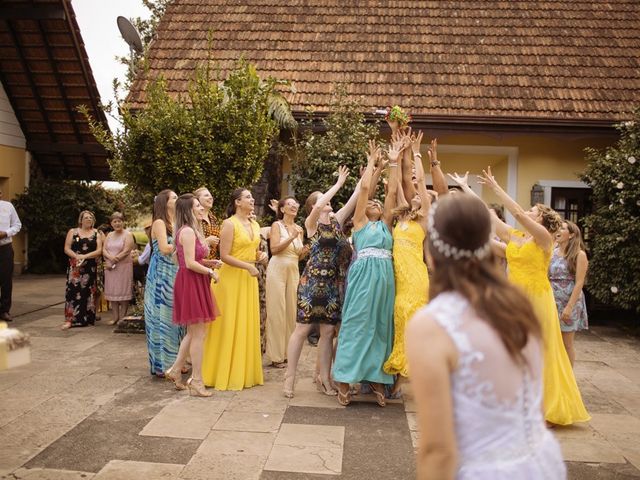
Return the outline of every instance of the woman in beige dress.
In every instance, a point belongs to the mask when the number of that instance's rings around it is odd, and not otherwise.
[[[285,197],[278,202],[276,214],[278,220],[272,224],[270,235],[270,243],[272,256],[267,267],[266,282],[266,305],[267,313],[266,336],[266,354],[273,367],[282,368],[286,366],[287,345],[292,332],[295,328],[297,309],[297,291],[299,279],[299,257],[303,250],[303,229],[295,224],[295,218],[298,212],[299,204],[293,197]]]

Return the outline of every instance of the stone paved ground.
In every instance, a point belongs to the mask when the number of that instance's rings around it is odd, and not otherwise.
[[[289,480],[308,479],[409,479],[415,476],[413,445],[416,439],[414,407],[409,397],[381,409],[366,395],[346,409],[339,406],[334,398],[318,394],[310,380],[316,350],[306,346],[295,398],[287,401],[281,394],[282,370],[265,369],[265,385],[240,392],[216,392],[212,399],[191,398],[184,392],[174,391],[169,383],[148,376],[144,335],[114,334],[103,320],[95,327],[61,332],[63,277],[19,277],[14,285],[14,325],[32,335],[32,364],[0,373],[0,479],[100,480],[133,479],[240,479]],[[590,332],[579,336],[576,372],[583,395],[593,419],[588,425],[557,429],[572,480],[640,478],[640,342],[612,328],[594,327]]]

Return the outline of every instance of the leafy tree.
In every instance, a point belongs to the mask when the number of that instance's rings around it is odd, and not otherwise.
[[[91,210],[96,216],[97,226],[108,222],[111,214],[117,210],[126,214],[122,200],[119,192],[105,189],[99,184],[90,184],[86,182],[66,181],[33,177],[28,188],[14,200],[15,205],[25,229],[29,234],[28,251],[29,264],[28,269],[30,273],[55,273],[64,272],[67,264],[67,258],[63,250],[64,242],[68,229],[76,227],[79,213],[83,210]]]
[[[125,183],[148,203],[156,192],[169,187],[177,192],[188,192],[204,185],[210,189],[215,199],[214,209],[221,210],[232,190],[240,186],[251,186],[260,178],[270,148],[281,127],[294,128],[296,124],[287,103],[277,90],[283,83],[271,77],[261,79],[253,66],[241,59],[225,79],[208,65],[198,67],[186,95],[175,98],[169,93],[163,78],[150,82],[146,90],[147,103],[143,111],[132,111],[124,101],[120,105],[122,128],[114,134],[89,117],[92,132],[109,153],[112,175],[115,180]]]
[[[591,254],[589,270],[589,290],[600,300],[611,305],[640,312],[640,226],[640,108],[635,113],[634,120],[623,123],[617,126],[621,136],[617,144],[602,151],[587,149],[588,167],[582,178],[593,189],[594,213],[584,220],[591,238]]]
[[[300,135],[294,142],[291,182],[299,200],[303,202],[310,193],[318,190],[325,191],[335,183],[335,175],[340,165],[347,165],[351,170],[351,175],[343,187],[334,198],[337,204],[345,204],[356,185],[360,167],[365,164],[368,141],[378,135],[379,127],[378,123],[367,123],[360,103],[348,95],[344,86],[336,86],[330,109],[331,114],[322,119],[320,130],[314,127],[312,118],[308,118]]]

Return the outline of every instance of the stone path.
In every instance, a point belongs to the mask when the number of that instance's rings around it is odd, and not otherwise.
[[[0,373],[0,479],[112,479],[239,479],[289,480],[308,479],[410,479],[415,477],[413,446],[416,440],[414,408],[409,395],[404,401],[392,401],[384,410],[376,406],[371,395],[358,396],[349,408],[340,407],[335,398],[318,393],[310,380],[315,358],[315,348],[305,346],[295,398],[288,400],[281,395],[282,370],[265,368],[265,385],[238,392],[216,392],[212,398],[196,398],[172,389],[170,383],[148,376],[145,336],[116,334],[102,320],[96,327],[59,331],[63,318],[62,304],[53,305],[63,296],[64,278],[21,277],[14,285],[14,325],[32,335],[32,364]],[[608,327],[594,327],[590,332],[579,336],[576,372],[582,392],[593,420],[587,425],[556,429],[572,478],[584,480],[640,478],[640,342]]]

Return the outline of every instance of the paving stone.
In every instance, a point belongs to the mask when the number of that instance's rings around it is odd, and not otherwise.
[[[283,417],[283,413],[267,413],[241,412],[225,411],[213,428],[217,430],[257,432],[277,432]]]
[[[185,392],[184,397],[174,401],[165,407],[145,426],[140,435],[167,437],[202,439],[206,438],[228,404],[230,400],[222,400],[218,401],[208,398],[188,397]]]
[[[640,471],[629,463],[620,464],[576,462],[566,461],[568,476],[568,480],[630,480],[640,478]]]
[[[602,437],[580,438],[568,438],[558,437],[562,449],[564,461],[574,461],[594,463],[627,463],[621,450],[616,447]]]
[[[267,457],[256,455],[241,455],[212,454],[205,463],[190,464],[184,469],[180,476],[181,479],[190,480],[259,480]]]
[[[298,446],[312,447],[314,446],[332,448],[343,448],[345,428],[341,426],[311,425],[282,423],[275,441],[275,445]]]
[[[95,475],[94,480],[136,480],[140,479],[151,480],[165,480],[178,479],[179,474],[183,471],[184,465],[176,464],[132,461],[112,460],[99,472]]]
[[[640,468],[640,418],[634,416],[628,415],[594,414],[591,423],[592,427],[602,435],[610,442],[621,450],[626,459],[632,463],[635,467]]]
[[[66,470],[47,469],[35,468],[31,469],[21,468],[13,472],[9,478],[19,480],[90,480],[94,478],[95,474],[90,472],[86,472]]]
[[[341,448],[333,448],[314,446],[302,446],[274,445],[265,465],[264,470],[304,473],[338,475],[342,472],[342,462],[343,452]]]

